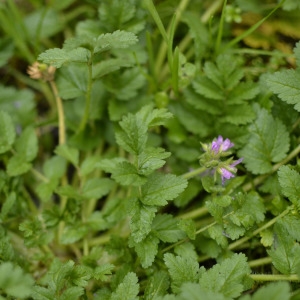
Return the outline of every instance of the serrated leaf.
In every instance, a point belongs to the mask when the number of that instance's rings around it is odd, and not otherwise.
[[[130,62],[127,60],[120,58],[110,58],[112,59],[107,59],[97,64],[94,64],[93,67],[93,79],[96,79],[104,76],[119,69],[124,67],[128,67],[132,66],[132,62]]]
[[[132,236],[135,242],[137,243],[143,240],[151,230],[151,226],[157,210],[157,208],[153,206],[144,205],[137,200],[135,200],[135,202],[131,204],[132,206],[130,211],[131,219],[130,227],[132,232]]]
[[[145,82],[145,78],[143,74],[141,73],[140,69],[135,67],[136,68],[131,68],[126,70],[121,74],[114,79],[118,82],[117,86],[116,87],[115,82],[109,81],[107,81],[105,85],[108,91],[114,94],[115,94],[116,98],[120,100],[127,101],[133,98],[137,95],[138,91],[138,89],[142,88]]]
[[[84,294],[84,289],[81,287],[74,286],[72,287],[66,288],[60,296],[60,299],[63,300],[70,300],[77,299]]]
[[[251,106],[247,104],[237,104],[233,105],[228,105],[224,111],[224,116],[220,117],[220,122],[226,122],[237,125],[241,125],[249,123],[255,118],[255,114]]]
[[[300,224],[300,220],[297,215],[287,214],[289,215],[286,215],[282,218],[277,221],[279,225],[286,229],[286,230],[292,238],[299,242],[300,240],[300,230],[299,232]]]
[[[115,268],[114,265],[110,264],[107,263],[100,266],[97,266],[94,271],[93,276],[95,279],[99,280],[104,281],[108,280],[109,275],[113,274],[112,273],[111,271]]]
[[[223,100],[224,98],[224,96],[222,90],[213,82],[208,78],[204,76],[200,76],[193,82],[193,86],[196,92],[210,99],[217,100]]]
[[[153,220],[152,227],[152,233],[157,237],[164,242],[173,243],[177,242],[179,240],[184,238],[185,236],[184,232],[177,226],[178,220],[174,219],[172,215],[164,214],[162,215],[156,215],[155,219]]]
[[[296,274],[300,267],[300,244],[295,242],[284,227],[280,224],[276,224],[274,229],[275,233],[275,239],[272,249],[267,251],[271,258],[272,258],[272,262],[276,269],[283,274],[289,275],[290,274]]]
[[[162,206],[167,204],[167,201],[173,200],[175,198],[187,187],[187,180],[182,177],[177,176],[172,174],[162,174],[156,173],[158,174],[151,174],[148,178],[148,182],[142,186],[142,196],[141,201],[146,205],[157,205]]]
[[[297,204],[299,203],[300,187],[300,175],[297,171],[292,169],[288,166],[281,166],[278,171],[278,178],[280,185],[281,186],[283,195],[289,198],[292,203]]]
[[[145,300],[149,300],[156,299],[157,297],[165,295],[166,292],[169,286],[169,278],[168,274],[164,271],[158,271],[153,274],[149,279],[146,287],[145,290],[144,297],[145,295]]]
[[[24,273],[24,272],[19,266],[15,266],[12,262],[2,262],[0,266],[0,289],[12,297],[19,298],[23,299],[29,297],[31,294],[34,281],[30,275]]]
[[[14,143],[15,137],[16,135],[14,126],[11,118],[10,115],[3,111],[0,111],[0,154],[5,152],[11,149],[12,144]]]
[[[164,256],[164,260],[171,278],[172,279],[171,284],[172,291],[177,294],[180,290],[181,285],[186,282],[197,282],[199,277],[199,266],[197,261],[190,258],[188,258],[172,255],[174,254],[166,253]]]
[[[300,78],[300,74],[299,70],[283,70],[270,75],[267,78],[267,82],[272,92],[276,93],[280,98],[282,100],[290,104],[293,104],[295,110],[300,111],[300,88],[299,84]]]
[[[2,206],[1,211],[1,219],[4,219],[10,211],[15,203],[16,201],[16,194],[15,192],[11,192],[6,198],[5,201]]]
[[[196,236],[196,226],[193,220],[191,219],[181,219],[178,224],[178,227],[185,232],[189,239],[194,240]]]
[[[244,254],[235,254],[230,258],[226,259],[219,264],[214,265],[212,268],[203,273],[199,281],[200,286],[205,290],[220,293],[227,297],[234,298],[240,296],[243,291],[250,287],[245,284],[249,278],[250,270],[246,258]]]
[[[125,161],[124,162],[118,163],[114,169],[112,173],[112,178],[122,185],[127,186],[127,185],[140,186],[144,184],[147,180],[146,176],[140,175],[139,176],[138,171],[134,165],[129,162]]]
[[[113,292],[110,298],[110,300],[137,300],[138,298],[137,296],[139,292],[139,288],[138,279],[135,273],[131,272],[129,272],[124,278],[122,283],[119,284],[115,292]]]
[[[79,160],[79,153],[78,149],[74,148],[71,147],[65,144],[64,144],[56,147],[55,152],[58,155],[65,158],[66,159],[72,163],[73,165],[78,166]]]
[[[250,134],[248,142],[244,148],[239,153],[240,157],[244,157],[243,163],[245,163],[246,167],[255,174],[263,174],[272,171],[272,162],[278,162],[284,158],[289,148],[289,135],[285,127],[280,120],[273,118],[265,109],[259,108],[256,121],[251,125],[249,127]]]
[[[112,33],[101,34],[96,40],[95,46],[94,49],[94,53],[97,53],[109,50],[111,49],[126,48],[137,43],[138,40],[136,35],[130,32],[123,31],[119,30],[116,31]]]
[[[151,266],[154,261],[156,255],[158,251],[158,249],[159,239],[150,233],[149,235],[140,242],[138,243],[129,243],[130,247],[134,246],[136,252],[141,262],[141,264],[143,268],[147,268]]]
[[[89,231],[89,229],[81,224],[75,224],[71,226],[65,226],[61,237],[60,242],[65,245],[74,243],[78,241],[84,237]]]
[[[146,105],[139,111],[134,115],[129,113],[128,115],[123,117],[119,123],[122,129],[116,132],[116,139],[118,144],[125,150],[133,154],[138,155],[144,151],[148,137],[147,132],[149,127],[161,125],[165,123],[166,119],[170,118],[173,115],[165,109],[153,109],[151,105]]]
[[[49,65],[51,65],[57,68],[59,68],[63,65],[67,63],[73,62],[82,63],[87,63],[89,59],[91,54],[90,51],[84,48],[81,47],[68,51],[58,48],[49,49],[42,53],[38,56],[38,60]]]
[[[267,299],[278,300],[287,300],[291,299],[290,288],[288,282],[273,282],[259,288],[253,295],[251,299],[254,300],[263,300]],[[244,300],[243,296],[240,300]]]
[[[201,300],[199,299],[208,300],[226,300],[229,298],[226,298],[223,294],[214,292],[215,291],[207,291],[203,290],[199,284],[193,283],[184,283],[181,288],[181,292],[179,298],[178,296],[178,300]]]
[[[99,199],[104,196],[108,194],[112,188],[114,184],[113,181],[107,178],[91,178],[86,181],[83,186],[81,192],[82,196],[88,200],[89,199]]]
[[[165,160],[163,160],[167,158],[172,154],[169,152],[165,152],[165,150],[161,148],[157,148],[147,147],[142,153],[138,155],[139,174],[148,175],[149,175],[155,170],[160,168],[165,164]]]
[[[117,142],[123,149],[130,153],[138,155],[140,153],[144,150],[148,137],[147,132],[148,128],[144,121],[136,116],[131,114],[127,114],[129,115],[123,117],[120,123],[123,130],[115,132]]]

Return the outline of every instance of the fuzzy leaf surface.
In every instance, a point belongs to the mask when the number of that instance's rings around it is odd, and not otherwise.
[[[280,99],[290,104],[293,104],[295,110],[300,111],[300,88],[299,84],[300,78],[300,70],[283,70],[268,76],[267,82],[271,90],[278,95]]]
[[[243,163],[245,163],[246,167],[255,174],[263,174],[272,171],[272,163],[278,162],[284,158],[289,148],[289,135],[283,123],[279,120],[274,118],[264,109],[260,108],[257,112],[257,118],[255,122],[249,126],[250,136],[249,141],[243,149],[239,153],[240,157],[244,157]]]
[[[138,299],[139,288],[138,279],[135,273],[131,272],[129,272],[124,278],[122,283],[119,284],[115,292],[113,292],[110,298],[110,300],[134,300]]]
[[[280,185],[281,186],[283,195],[289,198],[291,202],[295,204],[299,203],[300,187],[300,175],[296,170],[292,169],[288,166],[281,166],[278,171],[278,178]]]
[[[158,214],[153,221],[152,228],[152,233],[157,237],[164,242],[173,243],[185,237],[185,235],[183,231],[179,229],[178,225],[178,220],[174,219],[171,215],[166,214],[160,215]]]
[[[166,292],[169,286],[169,278],[168,274],[164,271],[158,271],[153,274],[149,279],[148,283],[145,289],[145,300],[151,300],[156,298],[156,297],[165,295]]]
[[[164,260],[171,278],[172,279],[171,284],[172,290],[174,293],[178,293],[182,284],[186,282],[197,282],[199,277],[199,266],[197,261],[190,258],[180,257],[181,256],[176,256],[170,253],[166,253],[164,256]]]
[[[231,258],[225,259],[222,263],[214,265],[212,268],[203,273],[199,281],[200,286],[205,290],[215,292],[221,292],[224,296],[232,298],[238,297],[245,290],[250,287],[246,283],[248,278],[247,278],[250,273],[250,269],[247,263],[246,258],[244,254],[234,254]]]
[[[156,205],[163,206],[167,204],[167,201],[173,200],[176,197],[187,187],[187,180],[182,177],[177,176],[172,174],[161,174],[157,173],[159,174],[154,174],[150,175],[146,184],[142,186],[142,196],[141,201],[146,205]]]

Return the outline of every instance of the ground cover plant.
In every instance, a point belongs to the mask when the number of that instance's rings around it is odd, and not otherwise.
[[[0,2],[0,165],[1,220],[0,227],[0,299],[94,299],[221,300],[300,299],[300,167],[299,163],[300,59],[300,6],[298,0],[275,1],[219,0],[84,0],[21,1],[6,0]]]

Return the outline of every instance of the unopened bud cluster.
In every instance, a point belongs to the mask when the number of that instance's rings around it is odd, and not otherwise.
[[[224,160],[224,158],[230,156],[232,153],[228,150],[234,146],[234,145],[228,138],[224,140],[222,136],[218,136],[218,138],[214,139],[212,143],[206,144],[202,144],[202,149],[203,147],[204,153],[200,157],[200,164],[207,168],[211,170],[214,175],[216,180],[217,174],[221,175],[222,183],[224,185],[225,181],[235,176],[234,174],[237,172],[236,165],[240,163],[244,159],[242,158],[233,161],[233,157],[228,157],[230,158]]]

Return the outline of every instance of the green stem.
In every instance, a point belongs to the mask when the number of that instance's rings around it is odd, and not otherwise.
[[[250,236],[244,237],[232,243],[228,246],[228,250],[232,250],[237,247],[246,242],[259,233],[275,224],[277,220],[288,214],[292,208],[292,206],[290,206],[279,215],[268,222],[259,228],[254,231],[253,232]]]
[[[249,275],[253,280],[258,281],[300,281],[300,279],[298,275],[294,274],[290,275],[272,274],[251,274]]]
[[[270,264],[272,263],[272,261],[271,257],[266,257],[262,258],[250,261],[248,263],[251,268],[260,266]]]
[[[207,208],[205,207],[201,207],[199,208],[198,208],[194,210],[183,214],[178,217],[181,219],[194,219],[207,214],[208,212]]]
[[[62,101],[62,100],[59,96],[58,91],[56,86],[55,81],[51,80],[50,82],[49,80],[50,85],[55,97],[58,115],[59,131],[59,144],[61,145],[65,143],[66,141],[65,129],[64,112]]]
[[[90,113],[91,97],[92,84],[93,84],[92,64],[91,61],[88,64],[88,79],[86,97],[84,114],[79,127],[78,133],[84,131],[89,118]],[[92,55],[91,56],[92,58]]]
[[[189,172],[182,175],[184,177],[182,178],[189,179],[196,176],[201,174],[204,173],[207,169],[206,167],[203,167],[199,168],[195,170]]]
[[[275,173],[280,167],[288,162],[298,155],[300,152],[300,145],[298,145],[285,159],[278,163],[274,165],[273,164],[272,171],[268,174],[262,175],[257,177],[251,182],[248,183],[243,186],[243,191],[246,192],[250,190],[254,187],[260,184],[271,174]]]

